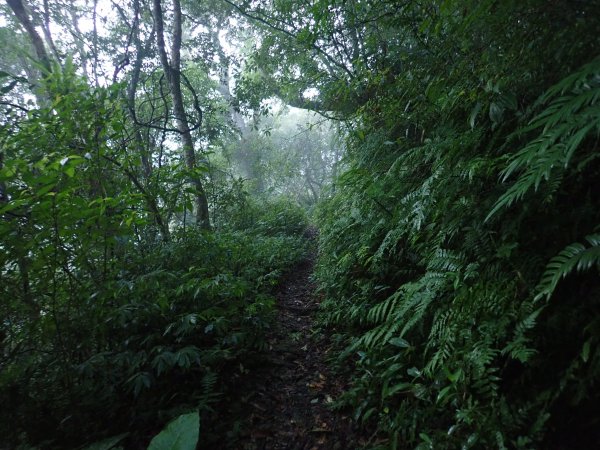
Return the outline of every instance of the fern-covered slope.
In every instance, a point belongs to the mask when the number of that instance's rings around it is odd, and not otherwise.
[[[387,440],[384,448],[589,448],[600,443],[597,387],[600,375],[599,268],[598,235],[600,219],[598,140],[600,129],[600,60],[594,58],[598,40],[590,31],[598,25],[593,7],[569,8],[562,1],[543,11],[540,1],[498,5],[451,2],[427,19],[421,19],[419,6],[400,11],[414,20],[413,50],[408,55],[397,49],[404,70],[382,80],[375,74],[371,78],[378,93],[358,110],[350,133],[346,172],[337,180],[336,193],[321,206],[321,257],[318,272],[326,297],[323,322],[337,331],[347,348],[341,358],[352,363],[355,385],[345,398],[362,422],[376,426]],[[390,20],[389,29],[403,25]],[[559,24],[555,16],[564,7]]]

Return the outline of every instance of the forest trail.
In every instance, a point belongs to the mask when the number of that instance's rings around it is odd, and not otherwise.
[[[332,411],[329,404],[345,390],[344,381],[332,374],[328,366],[329,351],[333,351],[327,337],[315,331],[313,325],[320,298],[315,292],[316,285],[311,279],[316,254],[313,252],[286,276],[277,294],[278,317],[268,340],[269,350],[263,365],[253,370],[245,389],[253,394],[243,400],[245,404],[247,430],[235,447],[246,450],[288,449],[293,450],[333,450],[354,449],[360,447],[360,441],[347,414]],[[307,238],[315,239],[315,232],[309,229]]]

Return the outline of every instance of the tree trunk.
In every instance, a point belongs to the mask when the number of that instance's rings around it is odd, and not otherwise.
[[[143,177],[147,183],[152,174],[151,152],[151,145],[144,143],[140,126],[136,123],[135,110],[136,106],[135,101],[135,97],[138,86],[143,60],[148,53],[154,31],[152,31],[152,35],[145,45],[142,45],[139,26],[140,20],[140,4],[139,0],[134,0],[133,4],[134,14],[132,29],[133,39],[136,51],[136,56],[127,90],[127,102],[134,129],[133,134],[133,143],[135,150],[139,153],[143,173]],[[129,178],[142,192],[149,208],[150,214],[155,223],[159,229],[165,241],[170,241],[170,232],[168,226],[168,222],[162,216],[155,196],[145,189],[141,182],[133,173],[126,171]]]
[[[13,12],[18,21],[25,30],[30,39],[37,57],[43,68],[42,73],[36,68],[29,71],[26,69],[28,80],[33,87],[32,91],[39,106],[45,106],[50,104],[49,94],[43,91],[39,84],[40,80],[50,73],[51,69],[50,59],[46,50],[44,42],[42,38],[36,29],[34,24],[30,18],[23,0],[5,0]],[[27,63],[23,65],[27,69]]]
[[[50,60],[46,51],[43,40],[35,28],[26,11],[22,0],[7,0],[7,3],[12,10],[16,17],[28,34],[31,40],[38,58],[46,70],[50,71]]]
[[[182,29],[182,21],[181,6],[179,0],[173,0],[174,15],[171,54],[171,62],[167,55],[164,36],[164,27],[161,0],[153,0],[153,9],[159,54],[165,75],[168,81],[172,100],[176,126],[182,140],[184,157],[187,169],[191,172],[190,181],[195,190],[196,224],[205,229],[210,228],[209,214],[207,197],[199,175],[195,173],[196,167],[196,158],[193,140],[185,111],[181,86],[180,56]]]
[[[132,27],[132,33],[136,54],[136,58],[131,73],[131,77],[127,89],[127,100],[128,106],[134,127],[134,135],[135,143],[140,154],[140,158],[142,165],[144,175],[147,179],[152,173],[151,154],[151,149],[144,147],[140,126],[137,122],[135,111],[136,106],[135,102],[135,98],[138,87],[143,61],[150,49],[154,35],[154,28],[144,46],[140,38],[140,0],[133,0],[134,16]]]

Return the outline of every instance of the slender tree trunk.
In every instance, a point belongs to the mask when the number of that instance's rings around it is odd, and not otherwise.
[[[39,60],[41,62],[45,69],[50,70],[50,60],[46,51],[43,40],[37,31],[28,14],[26,11],[25,6],[22,0],[6,0],[16,17],[28,34],[32,42],[34,49]]]
[[[48,0],[44,0],[43,4],[44,8],[43,15],[42,26],[41,27],[47,42],[56,61],[60,61],[60,56],[54,42],[50,29],[50,15],[49,4]]]
[[[196,167],[196,158],[194,144],[185,110],[181,88],[180,55],[182,36],[182,21],[181,6],[179,0],[173,0],[173,7],[174,11],[171,53],[171,62],[167,55],[164,36],[164,26],[161,0],[153,0],[153,9],[159,54],[162,66],[169,84],[175,118],[175,122],[182,141],[185,161],[187,169],[191,172],[190,181],[196,192],[195,198],[196,224],[205,229],[210,228],[209,214],[207,197],[199,175],[195,173]]]
[[[71,33],[74,38],[74,41],[79,53],[81,60],[81,64],[82,70],[86,78],[90,80],[90,75],[88,69],[88,56],[83,38],[79,25],[79,19],[75,10],[71,10],[70,13],[72,22],[73,30]]]
[[[43,92],[38,82],[51,71],[51,65],[49,56],[46,50],[44,42],[41,36],[36,29],[34,24],[27,11],[26,5],[23,2],[23,0],[6,0],[14,15],[25,30],[29,37],[36,55],[43,68],[42,73],[36,69],[30,71],[27,74],[29,81],[34,87],[32,90],[36,98],[38,105],[42,106],[51,103],[47,92]],[[28,63],[23,66],[27,67]]]
[[[312,195],[313,203],[315,204],[318,202],[319,196],[313,184],[313,181],[310,175],[308,169],[305,173],[305,178],[306,184],[309,189],[309,190]]]
[[[94,0],[93,5],[93,13],[92,17],[93,25],[93,38],[92,42],[93,54],[93,60],[92,71],[94,78],[96,88],[99,86],[98,69],[98,41],[97,18],[97,10],[98,0]]]
[[[140,18],[140,0],[134,0],[133,5],[134,10],[133,29],[133,39],[136,51],[136,56],[127,90],[127,101],[134,128],[134,138],[133,142],[135,149],[139,154],[144,178],[147,182],[152,174],[151,152],[150,145],[144,143],[140,126],[136,123],[135,112],[135,96],[139,81],[143,60],[149,50],[154,32],[152,30],[152,36],[147,40],[146,45],[142,45],[139,28]],[[170,241],[170,232],[168,226],[168,221],[164,220],[157,203],[155,196],[145,189],[140,180],[138,180],[134,173],[126,170],[127,175],[143,194],[150,211],[152,218],[160,230],[164,240]]]
[[[0,206],[3,206],[3,204],[8,202],[8,195],[6,192],[6,186],[5,182],[0,180]],[[3,167],[4,153],[0,151],[0,169],[1,171]]]
[[[136,52],[136,57],[131,74],[131,77],[127,89],[127,100],[134,127],[135,142],[138,148],[145,178],[148,178],[152,174],[151,155],[151,151],[144,146],[140,126],[136,123],[135,110],[135,96],[137,91],[143,60],[148,53],[153,40],[154,32],[153,28],[150,38],[147,40],[145,46],[141,43],[139,26],[140,22],[140,0],[134,0],[133,4],[134,12],[134,17],[132,27],[133,40]]]

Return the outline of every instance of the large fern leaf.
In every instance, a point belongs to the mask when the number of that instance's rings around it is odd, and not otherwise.
[[[596,59],[548,90],[536,103],[547,104],[546,108],[530,121],[528,126],[516,132],[516,136],[534,130],[540,130],[540,134],[523,148],[511,157],[508,165],[501,173],[502,181],[507,181],[514,173],[520,173],[518,179],[497,201],[485,220],[487,221],[500,210],[522,199],[528,192],[537,191],[541,184],[560,176],[568,166],[586,138],[593,133],[600,134],[600,57]],[[584,164],[589,163],[595,157],[584,159]]]
[[[600,234],[595,234],[585,237],[590,246],[579,243],[574,243],[568,246],[557,255],[550,260],[539,284],[537,288],[539,292],[536,299],[544,297],[550,298],[560,280],[565,277],[574,270],[580,271],[589,270],[592,266],[600,264]]]

